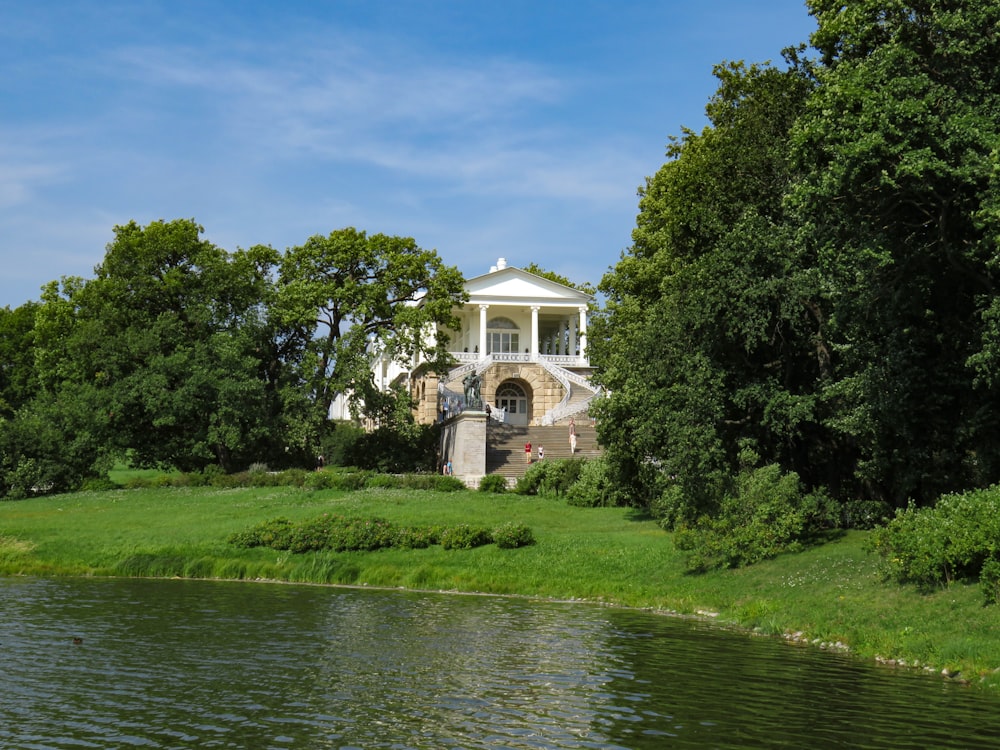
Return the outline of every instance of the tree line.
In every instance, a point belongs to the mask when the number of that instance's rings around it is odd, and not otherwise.
[[[124,457],[135,466],[200,471],[213,465],[230,472],[260,462],[276,467],[311,466],[325,450],[336,451],[335,424],[328,419],[331,402],[340,394],[351,394],[359,411],[391,434],[380,442],[401,461],[420,462],[415,453],[433,451],[434,443],[412,422],[408,392],[379,392],[371,375],[371,358],[375,351],[405,360],[419,352],[434,368],[448,366],[447,339],[426,340],[414,334],[430,324],[457,325],[452,312],[465,298],[461,273],[410,239],[343,228],[282,252],[263,245],[230,253],[210,243],[193,219],[118,226],[93,279],[66,278],[46,284],[39,299],[0,313],[0,496],[16,497],[34,492],[73,489],[88,477],[99,477]]]
[[[803,497],[817,491],[836,501],[888,508],[933,503],[941,494],[990,485],[1000,479],[1000,294],[1000,149],[1000,4],[994,0],[808,0],[817,27],[810,44],[785,49],[782,65],[723,63],[714,68],[719,86],[707,106],[709,126],[671,138],[665,163],[642,187],[633,242],[599,284],[607,303],[590,330],[590,356],[609,395],[599,406],[599,432],[619,499],[651,507],[670,527],[707,529],[747,486],[779,488],[787,475]],[[768,491],[757,502],[785,493]]]

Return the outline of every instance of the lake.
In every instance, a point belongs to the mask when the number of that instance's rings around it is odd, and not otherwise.
[[[168,580],[0,578],[0,748],[468,748],[996,748],[1000,742],[1000,699],[928,674],[888,669],[840,655],[647,612],[527,599],[275,584]]]

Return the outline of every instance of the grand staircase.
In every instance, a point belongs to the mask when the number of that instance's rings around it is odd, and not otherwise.
[[[511,484],[522,476],[527,468],[524,449],[526,441],[532,444],[532,460],[537,462],[539,445],[544,447],[545,460],[571,458],[567,419],[553,426],[514,426],[491,420],[487,420],[487,431],[486,474],[503,474]],[[594,458],[600,456],[603,451],[597,443],[595,430],[588,418],[576,419],[577,445],[576,458]]]

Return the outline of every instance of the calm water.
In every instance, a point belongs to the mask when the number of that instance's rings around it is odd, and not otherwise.
[[[0,748],[798,748],[995,748],[1000,746],[1000,701],[928,676],[894,672],[841,657],[651,614],[578,605],[494,598],[276,585],[177,581],[0,579]]]

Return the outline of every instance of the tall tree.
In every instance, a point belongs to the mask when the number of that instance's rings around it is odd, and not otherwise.
[[[0,419],[11,417],[19,407],[31,400],[37,389],[37,379],[34,358],[34,338],[35,314],[39,303],[29,302],[14,309],[8,307],[0,308]]]
[[[274,259],[258,250],[233,256],[199,237],[203,229],[192,221],[180,220],[140,226],[133,222],[115,228],[115,237],[91,281],[65,280],[61,290],[53,283],[45,292],[38,325],[40,371],[47,391],[55,396],[72,394],[82,387],[97,388],[107,441],[122,450],[128,449],[141,464],[173,466],[190,471],[215,462],[230,470],[261,455],[270,439],[267,417],[275,412],[263,373],[261,295]]]
[[[856,473],[864,492],[902,505],[910,497],[928,502],[941,493],[1000,478],[1000,420],[996,384],[988,374],[998,359],[984,322],[997,317],[997,150],[1000,108],[1000,3],[975,0],[811,0],[809,5],[819,24],[813,42],[821,56],[817,88],[795,132],[796,157],[804,176],[793,194],[802,245],[814,252],[828,292],[826,309],[836,375],[824,395],[837,416],[827,423],[857,448]],[[986,376],[977,381],[969,362]]]
[[[789,49],[787,69],[734,63],[715,67],[720,86],[706,110],[712,124],[700,133],[687,131],[668,148],[669,160],[642,190],[634,244],[600,286],[608,298],[605,315],[592,328],[591,357],[598,367],[598,378],[612,393],[602,404],[601,436],[622,482],[632,480],[635,496],[645,502],[667,501],[664,513],[681,518],[710,510],[720,499],[732,475],[749,455],[792,468],[809,466],[817,458],[806,437],[816,424],[816,383],[823,374],[822,360],[816,356],[821,324],[815,313],[816,282],[786,232],[783,197],[794,174],[788,158],[788,135],[813,85],[810,67]]]
[[[464,298],[463,278],[456,268],[444,264],[435,251],[420,248],[412,238],[367,233],[350,227],[309,238],[303,245],[290,248],[281,259],[273,312],[277,325],[302,348],[302,381],[314,399],[313,423],[322,424],[336,395],[347,393],[372,403],[379,401],[378,411],[386,411],[374,387],[371,367],[374,356],[384,354],[406,363],[419,352],[443,370],[449,363],[446,339],[429,340],[425,334],[435,323],[457,328],[454,311]]]

